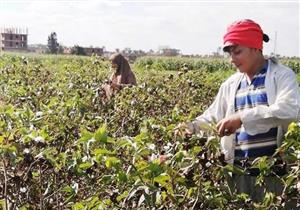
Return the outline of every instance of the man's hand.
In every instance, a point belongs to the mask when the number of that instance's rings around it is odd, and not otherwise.
[[[240,128],[242,123],[241,120],[239,113],[235,114],[226,118],[225,118],[218,122],[217,127],[218,132],[221,137],[226,136],[224,135],[228,136],[234,133],[235,133],[236,130]]]
[[[117,84],[112,82],[110,85],[110,87],[114,90],[118,90],[120,87],[121,86]]]
[[[190,136],[194,133],[193,132],[189,127],[187,123],[179,123],[175,128],[174,130],[175,136],[189,137]]]

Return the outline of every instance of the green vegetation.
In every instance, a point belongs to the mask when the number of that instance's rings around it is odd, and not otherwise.
[[[142,63],[143,58],[134,64],[139,86],[131,88],[124,88],[109,101],[104,100],[100,86],[110,73],[108,69],[108,62],[99,57],[53,56],[26,56],[3,54],[0,58],[0,181],[0,204],[3,209],[179,209],[278,209],[293,199],[299,199],[300,153],[300,124],[293,123],[290,127],[283,145],[278,151],[286,154],[284,162],[289,167],[289,174],[279,178],[285,187],[281,196],[276,197],[269,191],[261,202],[251,201],[246,194],[237,194],[229,188],[227,179],[231,172],[239,170],[224,163],[224,158],[219,149],[219,139],[212,127],[201,136],[193,136],[188,139],[181,136],[174,136],[173,128],[180,122],[192,119],[201,113],[212,101],[220,85],[234,70],[225,63],[216,61],[197,61],[181,59],[161,60],[162,64]],[[264,176],[272,174],[272,167],[275,163],[274,159],[262,158],[256,162],[262,172],[258,179],[263,188]],[[189,69],[183,69],[183,63],[187,63]]]
[[[232,70],[234,67],[226,60],[220,58],[216,59],[205,58],[188,58],[182,57],[184,58],[170,57],[143,57],[138,59],[135,63],[135,67],[140,68],[153,69],[161,71],[167,70],[174,71],[182,70],[186,68],[188,70],[195,70],[204,69],[210,72],[218,71],[222,70],[223,71]]]

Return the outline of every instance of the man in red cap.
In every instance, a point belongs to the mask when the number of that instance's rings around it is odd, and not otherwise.
[[[264,34],[259,24],[247,19],[234,22],[228,27],[226,33],[223,38],[224,44],[223,50],[228,53],[231,61],[238,70],[235,74],[230,77],[222,84],[214,101],[206,111],[192,122],[179,124],[178,130],[185,129],[186,134],[196,133],[205,128],[209,124],[213,122],[217,122],[217,127],[221,140],[221,148],[227,162],[236,165],[244,165],[245,161],[253,160],[258,157],[267,156],[272,156],[281,143],[283,135],[287,130],[289,123],[299,120],[300,116],[300,93],[295,74],[291,69],[278,63],[275,59],[265,59],[262,52],[263,46],[263,41],[267,42],[269,40],[268,36]],[[264,191],[255,185],[255,180],[260,170],[250,169],[245,176],[234,175],[234,181],[239,193],[243,192],[251,195],[252,199],[260,202],[263,198]],[[280,193],[282,188],[279,184],[267,179],[268,190],[274,192]]]

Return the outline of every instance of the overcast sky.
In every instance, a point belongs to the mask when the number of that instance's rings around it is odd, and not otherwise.
[[[128,47],[136,50],[140,49],[148,51],[150,49],[157,50],[159,46],[167,46],[178,49],[185,54],[210,54],[217,51],[218,46],[222,46],[222,38],[227,26],[237,19],[252,19],[260,24],[264,32],[270,36],[270,42],[264,45],[264,53],[269,54],[274,51],[278,54],[288,56],[300,56],[300,25],[299,15],[300,5],[298,0],[229,0],[128,0],[0,0],[0,27],[15,27],[28,28],[28,44],[35,44],[39,43],[46,44],[48,35],[53,31],[57,32],[58,42],[66,46],[96,46],[100,47],[105,46],[107,50],[113,51],[117,48],[121,49]],[[277,32],[277,39],[274,38]]]

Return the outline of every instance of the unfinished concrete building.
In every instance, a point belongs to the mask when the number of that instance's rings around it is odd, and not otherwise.
[[[28,31],[27,29],[13,28],[1,28],[0,31],[0,51],[27,51],[28,49]]]

